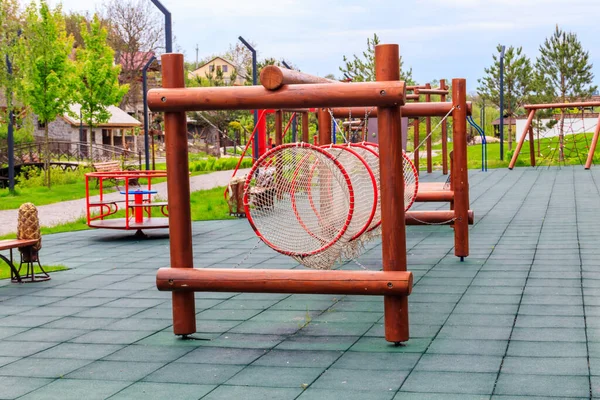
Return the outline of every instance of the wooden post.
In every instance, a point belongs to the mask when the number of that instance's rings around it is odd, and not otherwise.
[[[426,120],[426,129],[427,139],[426,143],[427,159],[427,172],[432,174],[432,139],[431,132],[431,117],[427,115]],[[431,95],[426,93],[426,103],[431,103]],[[431,86],[428,82],[426,85],[427,89],[431,89]]]
[[[455,243],[455,255],[463,260],[469,253],[468,221],[469,199],[469,190],[467,160],[467,140],[466,119],[467,115],[466,104],[466,79],[452,79],[452,100],[455,107],[452,114],[453,120],[453,161],[452,176],[453,188],[455,195],[454,203],[455,219],[454,229]]]
[[[534,135],[533,127],[534,126],[530,125],[528,130],[529,134],[530,155],[530,162],[531,166],[535,166],[536,164],[535,150]]]
[[[283,111],[279,110],[275,110],[275,145],[278,146],[282,144],[283,144]]]
[[[378,128],[380,159],[381,215],[382,223],[382,262],[384,271],[406,271],[407,267],[406,254],[406,234],[404,208],[404,188],[402,148],[401,115],[400,107],[378,107]],[[399,343],[409,340],[408,305],[408,298],[404,296],[384,296],[385,339],[391,342]],[[376,81],[392,81],[399,80],[399,45],[376,45],[375,51]]]
[[[585,169],[590,169],[591,166],[593,161],[593,158],[600,134],[600,113],[599,115],[594,133],[590,146],[590,151],[589,149],[588,155],[585,166]]]
[[[191,221],[187,131],[186,120],[186,113],[182,111],[164,112],[167,177],[169,212],[170,255],[171,268],[193,268],[192,235]],[[176,335],[187,335],[196,332],[195,306],[194,293],[184,293],[174,292],[172,296],[173,308],[173,330]],[[184,88],[184,60],[182,54],[170,53],[161,56],[163,88]]]
[[[443,175],[448,175],[448,160],[447,137],[448,139],[447,132],[447,120],[444,120],[441,125],[442,154],[442,169]],[[445,79],[440,79],[440,88],[446,90],[447,90]],[[446,103],[446,95],[442,94],[440,97],[440,102]]]
[[[303,112],[302,115],[301,129],[302,131],[302,142],[307,143],[309,143],[309,113],[307,112]]]
[[[528,118],[514,153],[511,160],[509,164],[509,169],[513,169],[523,145],[526,136],[532,123],[536,111],[537,110],[533,108],[529,109],[529,113]]]
[[[420,126],[419,117],[416,117],[413,122],[413,143],[414,141],[413,161],[415,168],[417,172],[417,177],[420,173],[419,160],[419,150],[417,146],[419,145],[420,141],[420,135],[419,130]]]
[[[326,145],[332,143],[332,121],[331,116],[326,108],[319,108],[318,113],[318,133],[319,137],[318,142],[319,145]]]

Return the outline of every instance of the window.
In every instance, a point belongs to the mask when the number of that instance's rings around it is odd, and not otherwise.
[[[209,68],[209,72],[212,72],[210,73],[214,72],[214,67],[215,67],[214,65],[210,65]]]
[[[221,72],[222,71],[221,66],[217,66],[217,72]]]
[[[38,129],[43,130],[41,129],[45,129],[46,125],[47,124],[43,122],[42,123],[39,119],[37,125],[38,125]]]
[[[225,73],[229,72],[228,71],[228,65],[223,65],[222,67],[222,71]]]

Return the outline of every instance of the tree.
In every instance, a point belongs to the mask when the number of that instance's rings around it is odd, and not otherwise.
[[[126,106],[137,111],[136,107],[141,101],[141,83],[142,69],[150,57],[150,53],[155,54],[163,51],[165,42],[164,29],[164,17],[149,0],[109,0],[103,4],[103,14],[101,20],[105,21],[108,31],[108,43],[115,50],[116,58],[116,63],[121,65],[120,83],[129,85],[129,89],[122,101],[122,106]]]
[[[119,104],[128,89],[128,85],[120,85],[118,79],[121,67],[114,64],[114,52],[107,42],[107,30],[101,27],[99,16],[94,16],[93,20],[88,27],[85,22],[81,24],[81,31],[83,46],[77,49],[76,66],[77,87],[75,92],[77,100],[81,106],[81,114],[90,131],[90,156],[92,156],[92,148],[94,140],[93,129],[100,123],[107,122],[111,116],[107,106]]]
[[[379,36],[375,33],[372,38],[367,38],[367,50],[362,53],[362,58],[354,54],[351,61],[349,57],[343,56],[344,67],[339,67],[341,72],[350,78],[355,82],[375,81],[375,46],[380,43]],[[414,84],[412,77],[412,68],[405,71],[402,70],[403,62],[402,57],[400,57],[400,80],[404,80],[409,84]]]
[[[17,68],[13,65],[15,60],[19,57],[21,48],[17,42],[20,28],[22,25],[22,16],[19,12],[18,2],[15,0],[2,0],[0,3],[0,86],[6,102],[6,107],[0,118],[0,122],[4,123],[0,128],[0,141],[7,142],[8,130],[8,121],[15,109],[14,94],[17,90],[18,86],[21,81],[21,69]],[[15,131],[15,142],[17,136]],[[9,72],[9,66],[11,71],[13,72]]]
[[[557,24],[554,33],[540,47],[540,54],[536,61],[536,67],[541,75],[548,83],[546,90],[552,97],[564,103],[589,98],[598,87],[592,85],[593,80],[592,65],[589,59],[589,53],[584,50],[575,33],[562,31]],[[564,109],[561,109],[561,113],[559,133],[559,161],[564,161]]]
[[[504,119],[504,116],[514,117],[518,109],[523,106],[528,99],[532,92],[534,87],[533,68],[530,61],[522,51],[522,47],[516,48],[511,46],[505,51],[504,62],[504,109],[505,115],[499,117]],[[478,95],[500,108],[500,63],[499,54],[501,50],[501,45],[498,45],[496,54],[493,54],[493,61],[492,65],[484,70],[486,75],[479,80]],[[508,129],[508,149],[512,150],[512,126],[509,122]]]
[[[45,152],[44,156],[47,187],[51,187],[51,178],[49,166],[50,158],[48,124],[56,119],[60,115],[66,113],[71,103],[74,84],[72,77],[74,70],[72,62],[69,58],[73,44],[73,38],[66,35],[65,21],[59,5],[52,11],[45,1],[41,1],[39,11],[34,2],[27,8],[25,30],[23,34],[23,40],[25,61],[23,65],[24,70],[23,91],[23,96],[26,102],[37,116],[40,123],[44,124]]]

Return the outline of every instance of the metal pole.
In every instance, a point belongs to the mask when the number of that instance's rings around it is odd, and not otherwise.
[[[164,14],[165,18],[165,49],[166,53],[172,53],[172,28],[171,13],[157,0],[151,0],[154,5]]]
[[[156,59],[153,55],[148,61],[143,68],[142,72],[143,76],[143,102],[144,124],[144,138],[145,160],[145,164],[146,170],[150,170],[150,160],[149,137],[149,125],[147,95],[148,88],[147,87],[147,70],[150,66]]]
[[[286,60],[282,60],[282,65],[286,67],[286,68],[291,70],[292,68],[284,61]]]
[[[257,54],[255,49],[241,36],[237,37],[249,50],[252,54],[252,67],[253,81],[253,85],[257,85]],[[254,161],[258,160],[259,154],[259,132],[255,129],[253,148],[254,146]],[[258,110],[254,110],[254,128],[256,128],[258,121]]]
[[[504,139],[504,62],[505,46],[501,46],[500,61],[500,122],[499,127],[500,133],[500,160],[502,161],[504,158],[504,143],[503,145]]]
[[[14,174],[15,173],[14,166],[14,142],[13,119],[14,117],[12,107],[12,103],[9,112],[8,129],[7,133],[8,149],[8,166],[9,190],[11,193],[14,192],[14,187],[15,183]],[[6,59],[7,69],[8,75],[12,75],[12,63],[11,63],[8,55],[6,55]],[[12,100],[12,91],[8,95]]]

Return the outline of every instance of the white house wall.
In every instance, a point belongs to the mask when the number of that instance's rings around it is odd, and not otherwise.
[[[588,118],[581,118],[581,116],[572,115],[574,116],[565,116],[564,134],[583,133],[594,133],[598,121],[598,117]],[[550,129],[540,130],[539,137],[541,138],[559,136],[559,123]],[[517,140],[522,135],[527,119],[516,119],[516,128]],[[551,119],[541,119],[542,125],[546,125]],[[534,136],[537,140],[537,130],[534,130]],[[525,139],[529,141],[528,134]]]

